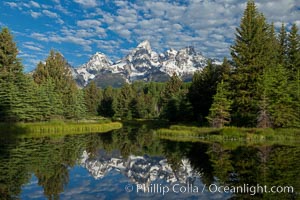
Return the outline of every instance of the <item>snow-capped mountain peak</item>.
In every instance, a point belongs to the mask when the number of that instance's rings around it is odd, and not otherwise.
[[[104,80],[107,76],[111,77],[108,81],[115,81],[112,79],[122,80],[125,82],[132,82],[136,80],[155,81],[167,81],[175,72],[179,77],[190,80],[195,71],[200,70],[207,64],[208,59],[204,57],[201,53],[199,53],[191,46],[177,50],[171,48],[163,53],[158,54],[157,52],[153,51],[149,41],[145,40],[139,44],[133,49],[123,58],[113,63],[102,53],[98,52],[92,56],[88,62],[75,70],[76,74],[75,79],[83,86],[87,85],[89,81],[98,77]]]
[[[148,50],[146,51],[151,52],[152,51],[150,43],[148,40],[146,40],[142,42],[137,46],[138,49],[142,48]]]
[[[106,56],[106,55],[100,52],[96,52],[96,54],[94,54],[86,64],[81,67],[84,67],[90,70],[100,71],[104,68],[105,68],[109,67],[112,63]]]

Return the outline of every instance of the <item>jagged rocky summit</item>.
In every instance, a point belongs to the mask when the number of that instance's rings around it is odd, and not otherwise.
[[[96,82],[98,86],[105,87],[109,85],[116,87],[122,86],[125,82],[131,83],[138,80],[149,81],[155,81],[160,82],[167,81],[175,72],[182,80],[186,81],[190,80],[195,71],[203,69],[209,59],[204,57],[201,53],[197,53],[193,47],[188,47],[178,50],[170,49],[163,53],[159,54],[152,50],[150,43],[146,40],[141,43],[128,54],[128,55],[114,63],[102,53],[98,52],[92,56],[87,63],[75,69],[73,74],[79,86],[86,86],[92,79]]]

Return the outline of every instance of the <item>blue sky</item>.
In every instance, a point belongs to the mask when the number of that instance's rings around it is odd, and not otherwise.
[[[152,49],[160,53],[169,48],[179,49],[191,45],[206,56],[221,59],[225,56],[229,56],[229,46],[233,43],[235,29],[239,24],[247,1],[235,0],[131,0],[126,1],[118,0],[2,0],[0,4],[0,27],[8,27],[14,35],[26,72],[34,69],[38,61],[45,60],[51,49],[55,49],[63,54],[71,65],[76,67],[88,61],[89,57],[96,52],[103,52],[113,61],[125,55],[139,43],[146,39],[150,41]],[[300,0],[257,0],[256,3],[260,11],[264,13],[269,22],[273,21],[276,27],[280,27],[282,22],[286,23],[289,28],[292,23],[296,23],[300,28]]]

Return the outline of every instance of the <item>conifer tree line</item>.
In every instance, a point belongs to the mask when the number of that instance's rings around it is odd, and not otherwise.
[[[93,81],[83,89],[77,87],[67,62],[60,53],[52,50],[45,61],[39,63],[32,75],[24,74],[21,62],[17,57],[18,51],[12,36],[7,28],[3,28],[0,34],[0,121],[8,122],[29,121],[47,121],[53,119],[79,119],[97,115],[119,119],[125,119],[144,118],[148,119],[157,118],[166,119],[172,122],[195,121],[202,125],[209,125],[215,127],[220,127],[227,125],[258,127],[300,127],[300,38],[298,28],[295,23],[290,27],[286,27],[283,22],[280,30],[276,31],[273,23],[269,24],[263,14],[259,12],[254,2],[249,0],[239,26],[236,30],[234,42],[230,48],[231,52],[231,60],[224,58],[222,65],[216,65],[209,62],[202,70],[195,73],[191,83],[183,83],[175,73],[167,83],[144,82],[138,81],[131,84],[126,84],[119,88],[108,87],[104,89],[99,88]]]

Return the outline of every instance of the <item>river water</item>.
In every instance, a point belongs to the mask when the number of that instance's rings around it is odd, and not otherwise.
[[[96,134],[69,135],[62,137],[49,137],[21,139],[2,137],[0,141],[0,199],[59,199],[63,200],[74,199],[160,199],[299,199],[300,179],[300,150],[299,145],[274,144],[270,145],[252,145],[225,143],[220,143],[209,141],[198,142],[178,139],[162,139],[156,135],[154,131],[144,126],[125,126],[124,128],[112,132]]]

